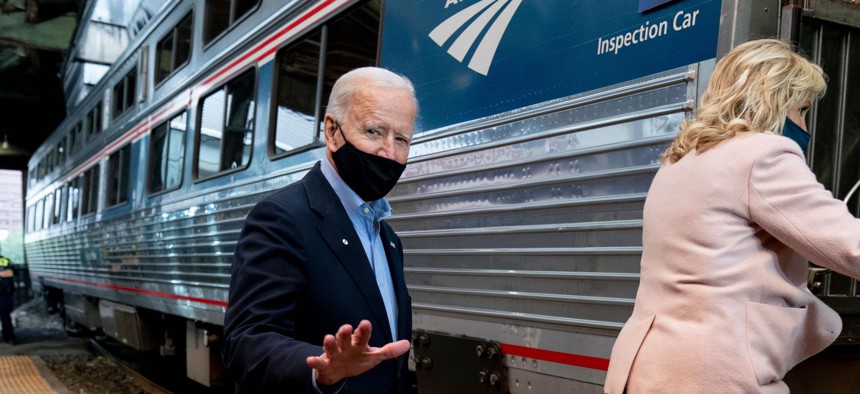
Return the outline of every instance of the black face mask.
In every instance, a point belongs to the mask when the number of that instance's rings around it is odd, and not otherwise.
[[[374,201],[383,197],[395,186],[406,166],[396,161],[361,151],[347,140],[339,124],[335,122],[344,139],[345,144],[332,154],[332,156],[340,176],[348,186],[360,196],[365,201]]]

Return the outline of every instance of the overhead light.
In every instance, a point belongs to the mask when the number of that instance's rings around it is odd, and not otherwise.
[[[0,148],[4,149],[5,150],[9,148],[8,137],[5,133],[4,135],[4,139],[2,143],[1,145],[0,143]]]

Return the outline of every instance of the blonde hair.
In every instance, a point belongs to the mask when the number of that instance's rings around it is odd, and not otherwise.
[[[766,132],[780,134],[789,110],[805,101],[820,98],[826,90],[825,76],[821,68],[793,51],[788,44],[772,39],[761,39],[747,42],[736,47],[718,62],[703,94],[695,119],[684,121],[676,138],[662,156],[662,160],[674,163],[693,149],[700,153],[705,151],[741,132]]]

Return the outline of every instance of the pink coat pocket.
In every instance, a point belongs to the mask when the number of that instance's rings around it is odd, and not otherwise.
[[[786,307],[747,302],[746,307],[746,336],[750,359],[758,384],[763,386],[782,380],[785,374],[794,366],[802,360],[803,356],[799,354],[797,344],[801,343],[807,318],[808,309],[804,308]]]

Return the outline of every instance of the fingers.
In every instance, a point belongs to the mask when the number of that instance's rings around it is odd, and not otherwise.
[[[363,319],[354,331],[350,325],[342,325],[335,335],[325,335],[323,342],[323,349],[324,353],[320,356],[306,358],[307,365],[317,371],[317,380],[325,384],[334,383],[344,378],[361,374],[377,365],[384,360],[398,357],[410,351],[410,342],[406,340],[395,341],[379,348],[369,347],[368,343],[371,335],[371,323]]]
[[[315,369],[320,370],[325,368],[326,367],[326,363],[323,359],[322,357],[314,356],[310,356],[306,358],[306,364],[313,369]]]
[[[397,357],[404,354],[410,350],[410,342],[407,340],[402,340],[398,341],[389,343],[373,352],[375,353],[384,359],[388,359]]]
[[[343,324],[339,329],[335,336],[337,347],[338,349],[342,350],[350,346],[351,340],[353,335],[353,331],[352,326],[348,324]]]
[[[353,346],[363,349],[367,347],[371,336],[372,328],[371,323],[366,320],[362,320],[356,329],[353,335],[352,342]]]
[[[334,356],[340,352],[340,350],[335,336],[331,335],[326,335],[323,342],[323,346],[324,354],[330,358]]]

